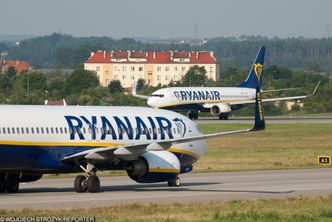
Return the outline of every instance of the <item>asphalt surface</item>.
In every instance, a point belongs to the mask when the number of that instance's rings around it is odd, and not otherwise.
[[[73,178],[61,179],[44,179],[31,183],[22,184],[19,193],[13,194],[0,194],[0,209],[35,208],[57,208],[80,207],[103,206],[124,203],[160,203],[193,202],[226,201],[236,199],[279,198],[292,197],[303,195],[313,196],[320,195],[332,195],[332,168],[322,168],[320,169],[282,170],[250,171],[246,172],[231,172],[217,173],[189,174],[181,175],[182,183],[182,187],[168,187],[166,183],[148,184],[138,184],[132,181],[127,177],[115,177],[101,178],[102,192],[98,193],[75,193],[73,189]]]
[[[272,123],[332,123],[332,117],[265,117],[266,122],[267,124]],[[241,123],[246,123],[250,124],[254,122],[254,118],[234,118],[230,117],[229,120],[219,120],[218,117],[202,117],[197,120],[194,121],[198,124],[220,124]]]

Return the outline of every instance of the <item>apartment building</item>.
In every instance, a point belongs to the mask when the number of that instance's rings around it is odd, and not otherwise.
[[[120,80],[123,87],[126,88],[130,88],[134,80],[144,79],[146,83],[153,86],[168,84],[172,81],[179,81],[193,65],[204,66],[207,72],[207,77],[217,81],[219,74],[219,66],[212,52],[206,52],[202,51],[198,52],[179,52],[175,51],[165,52],[152,52],[132,51],[116,52],[98,51],[96,52],[92,52],[90,57],[84,62],[84,68],[87,70],[95,71],[99,79],[102,86],[107,86],[113,79]]]

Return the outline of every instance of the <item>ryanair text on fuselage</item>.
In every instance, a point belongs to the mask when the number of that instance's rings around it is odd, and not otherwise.
[[[84,116],[77,116],[67,115],[69,116],[64,116],[67,122],[68,126],[70,130],[70,140],[75,140],[75,135],[77,135],[79,140],[83,140],[86,138],[82,132],[83,125],[88,125],[91,135],[91,140],[96,140],[98,130],[97,125],[101,126],[100,131],[101,131],[100,136],[98,139],[103,140],[107,139],[108,136],[114,140],[123,140],[124,133],[126,133],[129,140],[140,140],[141,136],[145,136],[147,140],[157,140],[157,139],[163,140],[167,139],[166,136],[170,139],[174,138],[172,130],[172,122],[174,122],[177,129],[181,131],[181,129],[177,125],[178,119],[170,120],[164,117],[159,116],[149,117],[148,115],[147,120],[143,120],[140,116],[135,116],[135,121],[130,120],[127,116],[120,117],[116,116],[112,116],[111,118],[104,116],[91,116],[88,118]],[[184,137],[184,132],[180,132]],[[158,134],[161,136],[158,138]]]
[[[182,91],[174,91],[174,96],[181,100],[221,100],[221,96],[219,91],[206,91],[202,90],[198,91],[184,91],[180,90]]]

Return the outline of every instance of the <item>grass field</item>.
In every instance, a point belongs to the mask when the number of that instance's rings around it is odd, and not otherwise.
[[[64,216],[68,217],[73,216],[78,216],[95,217],[97,221],[182,221],[267,221],[271,222],[278,221],[288,221],[292,222],[299,221],[332,221],[332,195],[325,197],[307,197],[291,198],[279,200],[255,200],[251,201],[243,200],[236,200],[228,202],[195,203],[185,204],[135,204],[120,205],[96,208],[80,209],[71,209],[37,210],[26,209],[20,210],[0,210],[0,216],[22,216],[26,217],[31,216],[37,216],[41,217],[45,216],[52,217]]]
[[[244,135],[237,135],[213,139],[208,140],[208,150],[204,157],[199,160],[193,169],[197,172],[227,171],[242,170],[275,169],[306,168],[322,167],[317,162],[317,155],[332,155],[332,124],[319,124],[312,123],[308,124],[268,124],[266,130]],[[213,125],[202,125],[200,126],[204,133],[210,133],[229,130],[250,128],[252,125],[242,124],[215,124]]]

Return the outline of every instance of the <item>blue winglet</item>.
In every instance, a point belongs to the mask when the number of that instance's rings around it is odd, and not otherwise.
[[[256,94],[255,117],[255,124],[251,131],[257,131],[264,130],[265,128],[265,123],[264,112],[263,108],[261,94],[260,89],[258,86],[256,89]]]

